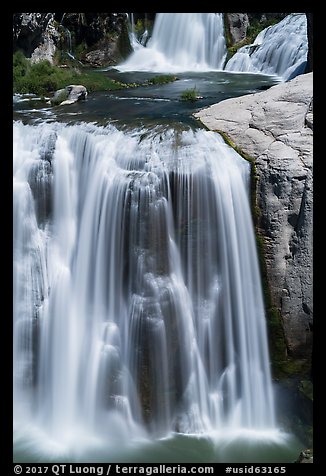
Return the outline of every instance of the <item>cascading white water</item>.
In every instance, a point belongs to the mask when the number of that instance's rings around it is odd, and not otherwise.
[[[117,68],[122,71],[154,71],[161,72],[202,71],[216,69],[223,69],[226,56],[226,48],[224,35],[223,14],[219,13],[157,13],[155,21],[152,36],[145,47],[141,48],[137,47],[130,57]]]
[[[134,51],[141,47],[142,46],[141,42],[138,41],[137,36],[135,32],[135,26],[134,17],[134,13],[127,13],[129,21],[129,39],[131,46]]]
[[[273,26],[268,27],[259,34],[253,44],[242,47],[237,52],[228,62],[225,67],[225,70],[239,72],[257,72],[279,76],[284,80],[288,80],[299,74],[303,73],[306,65],[308,48],[307,31],[307,22],[305,14],[291,14],[286,17],[280,22]]]
[[[65,444],[77,442],[82,430],[108,440],[122,434],[129,439],[146,434],[162,436],[171,432],[200,433],[238,429],[264,430],[274,428],[275,422],[263,301],[248,197],[249,165],[215,133],[204,131],[144,130],[120,131],[112,126],[104,128],[88,125],[68,126],[61,124],[24,125],[16,121],[14,128],[14,414],[16,422],[25,421],[41,426],[55,440]]]

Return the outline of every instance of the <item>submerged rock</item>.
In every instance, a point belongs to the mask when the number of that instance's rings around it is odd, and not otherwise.
[[[277,85],[265,91],[223,101],[195,114],[209,129],[222,131],[246,154],[255,159],[256,171],[258,178],[256,194],[260,214],[258,227],[265,240],[267,274],[273,306],[279,310],[283,324],[288,352],[297,357],[309,358],[311,353],[313,309],[312,251],[313,223],[313,177],[312,173],[313,153],[313,111],[312,107],[313,91],[313,72],[297,77],[287,83]]]
[[[297,463],[313,463],[313,450],[311,449],[306,449],[300,453],[299,458],[294,462]]]
[[[72,104],[80,100],[86,99],[87,95],[87,90],[84,86],[80,85],[70,85],[65,88],[58,90],[55,92],[53,97],[50,101],[52,105],[67,105]]]

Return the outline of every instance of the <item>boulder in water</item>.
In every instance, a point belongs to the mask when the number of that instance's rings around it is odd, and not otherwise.
[[[82,85],[68,85],[64,89],[60,89],[55,92],[53,97],[50,101],[52,105],[65,105],[72,104],[78,101],[86,98],[88,93],[86,87]]]
[[[311,449],[307,449],[303,451],[302,451],[299,456],[295,463],[313,463],[313,450]]]

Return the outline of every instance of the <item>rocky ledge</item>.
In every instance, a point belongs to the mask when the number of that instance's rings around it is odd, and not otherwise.
[[[249,155],[255,162],[258,179],[256,193],[257,205],[260,211],[258,222],[258,232],[264,235],[267,273],[273,305],[279,310],[283,323],[288,352],[296,357],[309,357],[311,350],[313,309],[312,292],[312,249],[313,227],[312,208],[313,178],[312,174],[313,152],[313,73],[297,76],[291,81],[277,85],[266,91],[223,101],[195,114],[197,118],[211,130],[222,131],[243,153]]]

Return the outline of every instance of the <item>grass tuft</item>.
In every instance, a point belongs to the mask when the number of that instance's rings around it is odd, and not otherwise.
[[[176,81],[177,79],[177,77],[172,75],[157,75],[159,76],[155,76],[147,81],[149,82],[147,83],[157,85],[165,84]]]
[[[199,92],[196,87],[194,88],[188,89],[183,91],[181,94],[180,99],[183,101],[196,101],[199,97]]]

